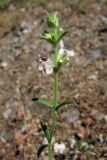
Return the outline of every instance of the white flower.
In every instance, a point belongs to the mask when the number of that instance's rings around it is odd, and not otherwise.
[[[43,72],[43,74],[52,74],[53,72],[53,61],[48,58],[47,54],[43,53],[42,52],[39,56],[39,62],[40,62],[39,66],[39,70]]]
[[[54,146],[54,152],[57,153],[63,154],[66,149],[66,147],[64,143],[58,144],[60,143],[55,143]]]
[[[70,51],[64,48],[64,44],[62,40],[61,39],[60,44],[59,57],[59,58],[65,56],[69,59],[69,58],[74,56],[75,54],[75,52],[74,51]]]

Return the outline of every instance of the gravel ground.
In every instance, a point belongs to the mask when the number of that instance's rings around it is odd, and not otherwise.
[[[54,145],[57,143],[66,145],[66,148],[62,156],[60,153],[55,154],[55,160],[107,160],[107,68],[107,1],[105,0],[94,1],[90,0],[80,2],[80,0],[67,0],[65,1],[61,0],[57,1],[47,0],[46,2],[42,1],[34,3],[34,1],[29,2],[25,5],[14,3],[10,4],[6,9],[1,9],[0,12],[1,16],[0,17],[0,160],[37,160],[36,155],[37,149],[41,144],[46,142],[43,136],[39,123],[40,119],[44,119],[48,122],[51,117],[51,113],[43,106],[32,103],[31,99],[35,97],[43,97],[53,100],[53,75],[47,76],[42,75],[38,70],[38,52],[42,49],[52,53],[52,47],[45,42],[40,40],[40,36],[45,27],[44,19],[45,19],[47,11],[52,11],[57,13],[62,26],[70,32],[65,36],[64,40],[66,48],[75,50],[79,54],[75,57],[72,60],[60,73],[59,82],[59,101],[62,102],[65,98],[74,99],[74,103],[72,105],[66,106],[59,111],[56,134],[54,140]],[[47,153],[46,151],[41,158],[41,160],[48,160]],[[51,121],[50,120],[49,126],[50,128]]]

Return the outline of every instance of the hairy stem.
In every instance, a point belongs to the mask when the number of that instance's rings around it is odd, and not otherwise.
[[[58,72],[54,72],[54,103],[52,115],[52,125],[51,134],[51,138],[49,146],[51,145],[51,152],[50,150],[51,153],[49,153],[50,157],[50,159],[48,160],[50,160],[54,159],[52,157],[53,154],[52,153],[52,139],[54,135],[55,131],[56,123],[57,114],[56,110],[55,110],[58,104]],[[58,52],[57,54],[58,50],[56,45],[55,49],[54,62],[54,66],[56,66],[57,62],[57,56]]]

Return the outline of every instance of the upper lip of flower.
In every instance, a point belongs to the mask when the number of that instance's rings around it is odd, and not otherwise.
[[[59,57],[59,58],[63,58],[61,57],[65,56],[69,58],[75,55],[75,53],[72,49],[71,51],[64,48],[64,44],[62,40],[61,39],[60,44]]]

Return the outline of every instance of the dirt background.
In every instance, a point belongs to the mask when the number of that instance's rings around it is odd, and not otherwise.
[[[54,143],[63,143],[66,145],[66,149],[63,155],[55,154],[55,159],[62,160],[62,159],[73,160],[107,160],[107,67],[107,0],[61,0],[39,1],[31,0],[21,2],[13,1],[6,7],[0,9],[0,160],[37,160],[36,154],[38,147],[47,140],[45,140],[39,124],[40,119],[44,119],[48,122],[48,127],[50,127],[51,121],[51,111],[42,106],[32,103],[32,98],[37,97],[43,97],[53,100],[53,75],[45,76],[38,71],[38,52],[42,49],[51,53],[54,52],[53,51],[50,45],[40,39],[40,36],[42,32],[46,27],[45,23],[46,13],[50,11],[58,14],[59,19],[61,26],[70,31],[65,37],[64,40],[66,48],[75,50],[79,54],[72,59],[72,60],[64,69],[60,71],[59,80],[59,102],[62,102],[65,98],[74,99],[74,104],[61,108],[59,112],[55,138],[54,139]],[[41,160],[48,160],[47,151],[41,156]]]

